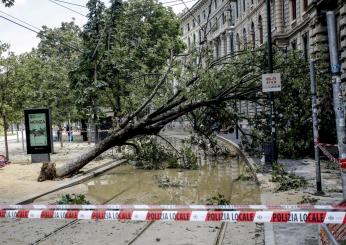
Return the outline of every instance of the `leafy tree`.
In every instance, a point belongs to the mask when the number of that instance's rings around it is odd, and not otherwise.
[[[275,72],[281,73],[282,85],[282,91],[275,94],[275,112],[279,154],[285,157],[290,158],[306,157],[312,153],[313,146],[312,125],[311,110],[309,68],[308,64],[301,51],[285,51],[276,49],[275,56]],[[323,140],[327,139],[327,142],[333,141],[335,134],[335,129],[329,125],[333,125],[334,116],[332,112],[330,90],[330,83],[325,81],[325,74],[321,74],[318,78],[318,95],[322,103],[319,104],[320,110],[319,116],[320,120],[320,135]],[[250,119],[251,131],[246,139],[244,143],[249,151],[254,151],[261,154],[263,143],[269,141],[270,131],[267,110],[263,110],[252,119]]]
[[[2,2],[5,6],[5,7],[9,7],[13,5],[15,1],[16,0],[1,0]]]
[[[73,22],[63,22],[60,27],[51,29],[44,26],[42,31],[37,35],[41,38],[41,40],[35,53],[35,55],[41,68],[38,69],[42,76],[39,84],[42,97],[35,99],[40,106],[44,106],[52,108],[53,121],[58,124],[65,122],[68,118],[75,119],[79,117],[76,108],[74,98],[74,92],[71,87],[68,75],[71,68],[77,61],[80,52],[81,41],[79,36],[80,34],[80,28]]]
[[[245,116],[234,110],[234,104],[240,100],[245,100],[262,105],[264,109],[268,99],[261,91],[261,75],[266,69],[267,62],[264,48],[246,50],[217,59],[212,59],[207,34],[199,47],[191,47],[187,50],[183,50],[184,46],[179,39],[179,21],[172,11],[153,0],[131,0],[122,4],[112,1],[112,8],[105,8],[103,4],[96,0],[92,0],[88,2],[89,11],[89,20],[81,34],[83,51],[75,68],[69,73],[81,108],[89,106],[94,109],[98,106],[112,106],[116,116],[123,119],[120,123],[116,124],[110,136],[98,143],[95,147],[76,159],[58,168],[51,166],[54,176],[61,177],[74,173],[102,153],[112,147],[127,144],[132,140],[143,135],[156,135],[170,122],[184,116],[191,118],[194,128],[207,135],[213,134],[210,128],[217,122],[222,125],[235,124],[236,120]],[[275,70],[282,72],[287,94],[282,93],[276,100],[278,108],[288,115],[278,121],[284,127],[291,127],[292,123],[297,123],[294,129],[296,133],[303,132],[307,138],[307,125],[309,124],[307,94],[309,94],[306,65],[302,60],[295,61],[290,55],[277,49],[276,54]],[[255,117],[253,125],[265,136],[263,126],[268,124],[262,114],[262,118]],[[292,129],[281,131],[284,137],[291,137]],[[208,19],[202,31],[206,34],[209,28]],[[286,104],[292,103],[294,109]]]
[[[24,88],[24,84],[22,80],[18,79],[18,75],[20,74],[20,69],[18,59],[12,52],[9,52],[9,45],[7,44],[0,43],[0,116],[4,130],[5,136],[5,144],[6,156],[8,160],[9,158],[7,140],[7,131],[9,123],[13,122],[17,123],[20,122],[22,115],[22,111],[24,104],[26,93],[25,95],[26,89]]]
[[[211,60],[209,46],[203,45],[200,49],[190,50],[184,58],[178,58],[184,47],[179,36],[179,21],[171,9],[167,9],[157,2],[152,0],[132,0],[123,4],[116,18],[118,23],[112,31],[112,36],[109,36],[109,48],[104,46],[102,40],[97,48],[98,39],[94,36],[99,32],[98,38],[102,37],[102,30],[107,30],[107,16],[108,10],[103,11],[103,6],[96,1],[90,1],[88,5],[90,9],[89,20],[82,34],[84,51],[81,55],[78,67],[71,74],[72,81],[80,91],[78,99],[94,106],[98,103],[108,103],[102,99],[107,97],[120,99],[121,103],[120,111],[117,115],[123,117],[123,121],[114,128],[114,132],[81,157],[61,167],[56,169],[56,176],[63,176],[75,172],[103,152],[113,146],[126,144],[130,140],[141,135],[156,135],[168,123],[193,111],[226,106],[229,100],[244,99],[257,99],[258,79],[264,68],[254,63],[255,59],[248,60],[245,56],[241,62],[230,56],[217,60]],[[109,94],[105,88],[114,87],[108,83],[118,79],[120,85],[115,85],[115,94]],[[97,72],[104,67],[106,71],[112,68],[112,72],[107,78]],[[251,52],[243,52],[246,56],[251,57]],[[109,53],[108,60],[104,58]],[[106,62],[110,62],[107,69]],[[201,60],[202,54],[205,59]]]

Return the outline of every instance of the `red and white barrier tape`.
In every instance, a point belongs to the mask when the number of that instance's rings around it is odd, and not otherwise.
[[[133,210],[123,210],[119,211],[111,210],[0,210],[0,218],[21,219],[19,218],[38,219],[57,219],[112,220],[152,221],[194,221],[207,222],[211,221],[222,222],[244,222],[267,223],[312,223],[319,224],[323,223],[328,224],[346,224],[346,212],[330,212],[286,211],[282,212],[270,211],[188,211],[175,210],[165,211]]]
[[[0,210],[33,210],[38,209],[61,210],[185,210],[183,211],[190,210],[250,210],[307,210],[312,211],[321,210],[326,211],[333,210],[346,211],[346,205],[314,205],[308,204],[286,205],[143,205],[119,205],[115,204],[105,205],[52,205],[38,204],[20,205],[16,205],[0,204]]]
[[[346,158],[340,159],[335,158],[335,157],[326,150],[322,145],[327,146],[335,146],[337,145],[326,144],[322,144],[318,142],[315,142],[315,145],[322,151],[325,156],[329,158],[329,160],[338,165],[339,165],[342,170],[346,170]]]
[[[323,153],[323,154],[327,157],[333,162],[337,164],[339,164],[339,160],[329,153],[322,145],[318,143],[317,145],[319,148]]]

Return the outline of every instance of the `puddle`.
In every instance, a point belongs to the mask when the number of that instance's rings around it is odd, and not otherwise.
[[[258,186],[252,181],[235,181],[239,174],[244,172],[244,162],[235,158],[227,158],[220,160],[200,158],[200,169],[196,170],[187,170],[181,171],[176,169],[154,170],[145,170],[137,169],[130,165],[122,165],[110,171],[83,184],[83,188],[86,192],[86,198],[96,204],[108,203],[119,204],[206,204],[208,198],[215,196],[219,193],[224,195],[227,200],[230,200],[231,204],[243,204],[260,203],[260,191]],[[162,187],[162,180],[160,188],[160,180],[165,179],[164,183],[174,183],[174,186]]]

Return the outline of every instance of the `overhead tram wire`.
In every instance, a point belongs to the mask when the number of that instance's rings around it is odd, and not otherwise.
[[[20,19],[5,12],[0,10],[0,13],[4,14],[24,24],[26,24],[26,25],[38,30],[41,31],[41,29],[33,25],[32,25],[29,23]]]
[[[180,0],[172,0],[174,1],[163,2],[165,1],[159,2],[163,4],[177,3],[179,2],[180,4],[184,4],[180,2],[182,1]],[[198,1],[196,0],[190,0],[193,1]],[[187,1],[185,2],[189,2],[191,1]]]
[[[68,7],[53,0],[47,0],[59,6],[69,10],[84,17],[88,17],[87,16],[73,9]]]
[[[5,17],[1,15],[0,14],[0,18],[2,18],[17,25],[22,27],[37,34],[41,34],[39,32],[34,30],[19,23],[7,18],[8,17]]]
[[[166,5],[162,5],[165,7],[169,7],[181,5],[184,3],[176,3],[174,4]],[[185,3],[195,2],[197,0],[191,0],[189,1],[185,1]],[[163,3],[161,4],[165,4],[167,3]]]
[[[75,6],[79,7],[88,8],[84,5],[82,5],[70,2],[59,0],[52,0],[54,1],[63,3]]]
[[[26,29],[39,35],[43,35],[38,31],[34,30],[30,28],[15,21],[1,15],[0,14],[0,18],[2,18],[8,21],[21,27]],[[75,47],[65,43],[61,42],[61,40],[59,40],[61,43],[61,45],[65,46],[81,53],[83,53],[83,51]],[[39,30],[41,31],[40,28]],[[48,38],[47,35],[46,37]]]

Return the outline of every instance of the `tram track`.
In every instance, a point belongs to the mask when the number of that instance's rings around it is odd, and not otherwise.
[[[77,223],[80,220],[73,220],[64,225],[58,227],[51,232],[47,234],[43,237],[30,244],[31,245],[36,245],[41,243],[47,240],[51,237],[57,234],[67,228]],[[133,183],[133,184],[124,189],[111,197],[111,198],[101,204],[103,205],[107,204],[115,198],[123,194],[127,191],[133,188],[136,183]]]
[[[153,234],[161,235],[159,234],[166,234],[164,230],[168,227],[170,230],[170,226],[167,226],[163,229],[157,230],[159,224],[161,229],[161,224],[156,221],[146,221],[142,224],[137,222],[137,227],[131,225],[131,223],[128,223],[129,227],[128,228],[127,238],[125,244],[131,245],[136,244],[144,244],[140,242],[147,240]],[[227,242],[227,236],[225,239],[226,229],[228,234],[230,228],[230,224],[224,222],[216,224],[219,227],[215,227],[216,233],[210,234],[208,241],[204,244],[220,245]],[[51,232],[38,239],[34,242],[29,244],[34,245],[43,243],[46,241],[50,242],[50,239],[59,234],[74,225],[83,226],[83,223],[77,223],[81,220],[73,220],[69,222],[56,228]],[[135,181],[122,190],[117,192],[112,196],[100,204],[107,204],[112,202],[116,198],[125,194],[130,190],[136,186],[140,180]],[[196,229],[194,235],[197,233],[203,234],[203,230],[199,230],[200,228],[200,224],[196,224]],[[175,228],[181,225],[185,229],[184,222],[179,224],[175,224]],[[233,188],[231,188],[231,197],[232,195]],[[167,225],[164,221],[162,225]],[[214,229],[213,227],[209,226],[210,229]],[[191,231],[187,227],[186,230]],[[204,225],[201,225],[203,229]],[[232,185],[234,184],[232,181]],[[195,227],[195,225],[192,226]]]

